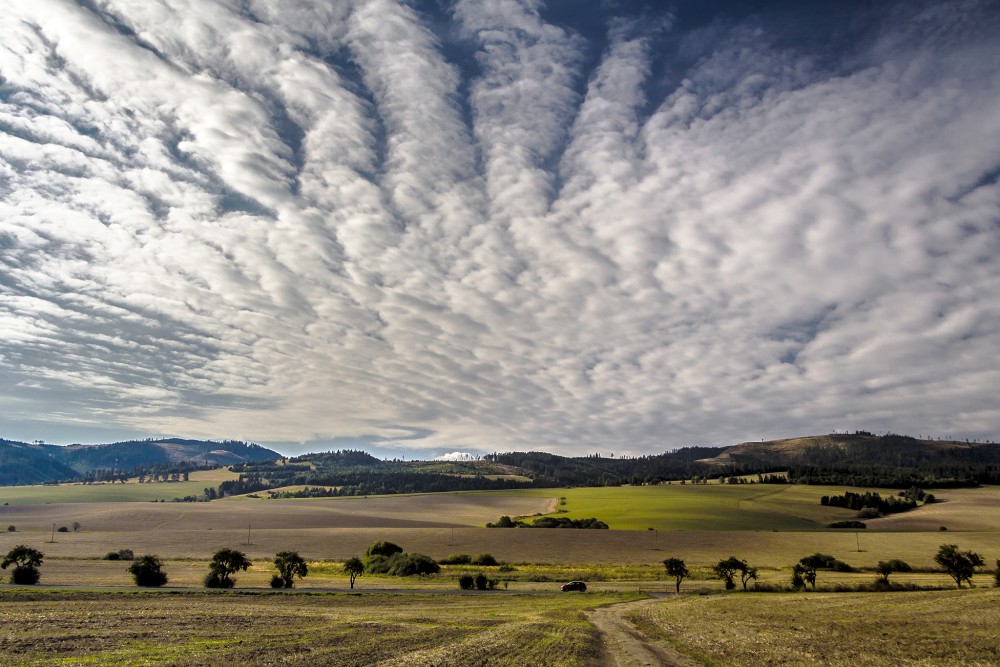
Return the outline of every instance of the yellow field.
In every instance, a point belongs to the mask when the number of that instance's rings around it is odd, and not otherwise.
[[[967,590],[891,593],[809,593],[685,596],[645,608],[630,619],[649,637],[675,649],[702,664],[754,667],[767,664],[890,667],[901,665],[1000,665],[1000,643],[997,629],[1000,625],[1000,589]]]

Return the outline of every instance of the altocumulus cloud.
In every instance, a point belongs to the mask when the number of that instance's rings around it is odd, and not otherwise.
[[[758,3],[752,13],[724,3],[680,3],[662,10],[620,3],[459,0],[446,4],[395,1],[12,0],[0,26],[0,436],[86,440],[88,433],[166,433],[287,443],[364,442],[440,454],[531,448],[561,451],[655,452],[682,445],[861,428],[968,437],[995,437],[1000,424],[1000,48],[1000,11],[988,1],[911,2],[861,9],[838,3]]]

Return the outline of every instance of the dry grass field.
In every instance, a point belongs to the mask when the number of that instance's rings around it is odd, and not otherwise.
[[[647,636],[685,654],[699,664],[756,667],[760,665],[821,665],[851,667],[894,667],[900,665],[977,666],[1000,665],[1000,589],[892,593],[830,593],[746,594],[680,597],[660,604],[647,606],[629,618]]]
[[[604,595],[512,595],[500,593],[473,595],[377,595],[210,592],[198,593],[142,592],[128,593],[22,590],[0,589],[0,663],[6,666],[97,665],[247,666],[252,665],[381,665],[385,666],[532,665],[573,666],[591,664],[599,648],[582,611],[587,608],[628,598]]]

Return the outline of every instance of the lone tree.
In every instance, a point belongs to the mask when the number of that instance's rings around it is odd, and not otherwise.
[[[44,555],[41,551],[23,545],[17,545],[10,550],[0,564],[0,568],[6,569],[11,565],[15,565],[9,580],[11,584],[31,585],[36,584],[41,577],[38,568],[42,563]]]
[[[734,578],[739,572],[745,589],[750,578],[756,579],[757,575],[757,570],[748,566],[747,561],[738,559],[734,556],[730,556],[729,558],[721,560],[712,568],[716,577],[724,581],[726,590],[731,590],[735,588]]]
[[[168,579],[166,573],[162,571],[163,563],[156,555],[144,555],[131,562],[128,571],[132,575],[137,586],[152,587],[157,587],[162,586],[167,583]]]
[[[343,568],[350,578],[350,588],[353,589],[357,577],[364,573],[365,568],[363,563],[357,556],[353,556],[344,562]]]
[[[251,565],[251,561],[240,551],[224,547],[215,553],[209,565],[209,572],[204,581],[204,585],[209,588],[232,588],[236,582],[229,576],[240,570],[246,571]]]
[[[793,583],[795,578],[796,573],[815,590],[816,586],[817,570],[823,567],[827,567],[831,559],[823,554],[817,553],[800,559],[799,563],[793,567]]]
[[[972,588],[972,578],[975,568],[984,565],[985,561],[979,554],[972,551],[961,552],[955,544],[946,544],[940,546],[934,560],[956,581],[958,588],[962,588],[962,582],[966,580]]]
[[[877,583],[888,586],[889,582],[889,577],[892,573],[901,572],[912,572],[912,567],[904,561],[896,559],[886,561],[879,561],[874,570],[878,577],[876,580]]]
[[[996,568],[994,574],[994,586],[1000,589],[1000,558],[996,562]]]
[[[682,559],[674,558],[669,558],[662,561],[665,567],[668,575],[675,578],[676,592],[679,592],[682,580],[689,575],[689,571],[685,563]]]
[[[746,561],[742,561],[743,567],[741,567],[740,572],[741,580],[744,590],[746,590],[749,581],[752,580],[756,581],[758,577],[758,569],[755,567],[747,565]]]
[[[283,588],[292,588],[294,583],[294,577],[298,577],[302,578],[308,575],[308,567],[306,562],[296,551],[284,551],[276,554],[274,563],[279,572],[279,576],[283,583]]]

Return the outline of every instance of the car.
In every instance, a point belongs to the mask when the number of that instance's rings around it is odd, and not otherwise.
[[[576,591],[585,592],[587,588],[586,584],[582,581],[571,581],[561,586],[561,591],[565,592],[568,591]]]

